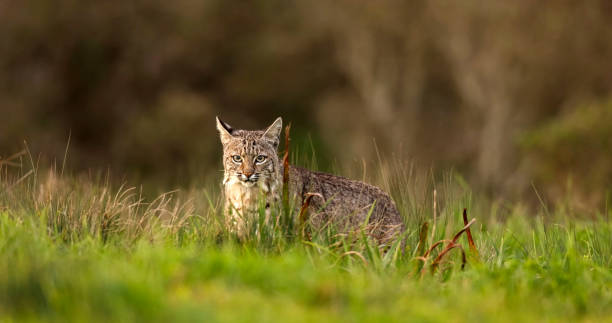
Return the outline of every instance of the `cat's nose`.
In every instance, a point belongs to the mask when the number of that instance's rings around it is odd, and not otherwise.
[[[254,172],[247,173],[245,172],[246,173],[240,174],[240,179],[245,182],[253,182],[257,181],[257,178],[255,174],[254,176]]]
[[[248,178],[249,178],[255,173],[252,171],[246,171],[242,173]]]

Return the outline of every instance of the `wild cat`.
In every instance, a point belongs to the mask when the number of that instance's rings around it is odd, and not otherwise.
[[[245,226],[245,218],[257,216],[261,208],[265,207],[268,217],[272,207],[279,204],[283,189],[283,166],[278,155],[278,150],[282,126],[282,118],[278,118],[265,130],[245,130],[235,129],[217,117],[216,122],[223,148],[223,161],[224,171],[223,184],[225,200],[224,213],[226,222],[231,229],[240,235]],[[327,225],[332,225],[344,232],[366,227],[369,235],[375,238],[379,243],[384,244],[390,241],[403,231],[404,224],[396,206],[388,194],[376,187],[366,183],[324,173],[312,171],[291,165],[289,169],[288,193],[298,207],[303,204],[308,195],[314,194],[309,205],[309,219],[313,228],[323,228]]]

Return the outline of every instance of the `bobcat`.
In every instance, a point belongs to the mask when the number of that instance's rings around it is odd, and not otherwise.
[[[224,211],[226,223],[231,229],[240,235],[245,226],[244,218],[257,215],[261,207],[265,207],[267,218],[270,214],[270,208],[279,204],[283,187],[283,166],[278,156],[278,150],[283,119],[277,118],[267,129],[251,131],[234,129],[217,117],[216,121],[223,149],[223,159],[224,173],[223,182],[225,201]],[[314,194],[309,206],[310,220],[313,227],[320,228],[330,224],[347,231],[360,229],[368,219],[367,233],[381,244],[387,244],[404,230],[404,224],[394,203],[388,195],[379,188],[360,182],[324,173],[316,172],[289,165],[288,193],[298,207],[302,205],[308,194]],[[372,213],[367,217],[373,205]]]

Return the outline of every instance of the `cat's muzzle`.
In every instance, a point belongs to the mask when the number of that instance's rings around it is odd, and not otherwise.
[[[241,173],[238,177],[242,183],[243,182],[245,184],[254,184],[258,181],[259,177],[259,175],[255,174],[249,176],[242,174]]]

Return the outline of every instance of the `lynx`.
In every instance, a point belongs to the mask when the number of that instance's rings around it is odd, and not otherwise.
[[[259,214],[259,210],[265,207],[266,217],[271,215],[270,209],[279,204],[283,187],[283,166],[278,155],[278,150],[283,119],[277,118],[267,129],[251,131],[235,129],[217,117],[216,121],[223,149],[224,176],[222,181],[225,199],[224,211],[226,223],[230,229],[240,234],[245,225],[245,219]],[[404,225],[401,217],[392,199],[383,191],[375,186],[329,174],[307,170],[299,167],[289,166],[288,193],[298,207],[303,204],[308,195],[313,195],[308,208],[310,224],[315,228],[323,228],[327,225],[333,225],[343,231],[357,230],[366,226],[369,234],[381,244],[387,244],[403,231]]]

